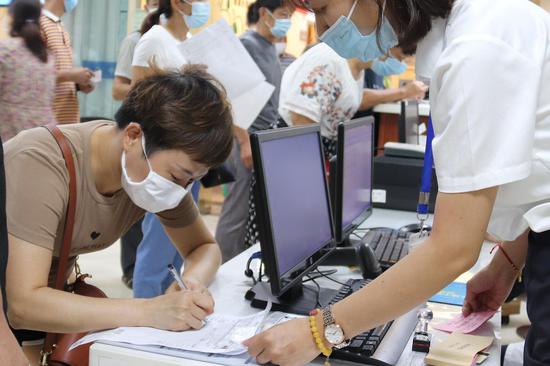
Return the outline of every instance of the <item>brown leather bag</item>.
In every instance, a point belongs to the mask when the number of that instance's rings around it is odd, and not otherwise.
[[[77,273],[77,279],[75,283],[70,285],[66,285],[66,275],[74,227],[77,194],[76,181],[76,172],[71,148],[66,138],[58,127],[54,125],[49,125],[45,126],[54,137],[60,148],[64,157],[69,175],[69,198],[63,235],[62,245],[59,257],[59,264],[56,276],[55,289],[63,291],[68,291],[79,295],[93,297],[108,297],[100,289],[92,285],[86,283],[85,279],[90,276]],[[69,352],[69,347],[78,340],[89,333],[85,332],[84,333],[62,334],[47,333],[41,355],[41,366],[88,366],[89,362],[89,352],[90,344],[79,347]]]

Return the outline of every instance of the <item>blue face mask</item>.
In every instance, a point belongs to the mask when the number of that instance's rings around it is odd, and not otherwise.
[[[285,36],[289,30],[292,24],[291,20],[289,19],[278,19],[274,17],[272,13],[268,11],[269,15],[275,20],[275,24],[274,27],[270,28],[270,30],[273,36],[277,38],[281,38]]]
[[[208,21],[210,17],[211,13],[210,2],[205,2],[197,1],[190,3],[188,1],[184,1],[192,6],[192,15],[187,15],[182,13],[184,20],[186,24],[190,29],[194,29],[199,28],[205,25]]]
[[[379,59],[374,60],[371,68],[373,72],[380,76],[399,75],[406,71],[408,66],[404,63],[392,57],[388,57],[386,60],[382,61]]]
[[[385,16],[383,16],[379,38],[375,31],[365,36],[357,28],[351,19],[357,4],[358,0],[355,0],[352,9],[347,17],[343,16],[325,32],[319,39],[328,45],[343,58],[348,59],[357,58],[365,62],[371,61],[385,55],[389,50],[398,44],[398,39],[392,27]],[[385,6],[385,2],[382,12],[384,14]]]
[[[78,3],[78,0],[65,0],[64,2],[65,12],[68,13],[75,9]]]

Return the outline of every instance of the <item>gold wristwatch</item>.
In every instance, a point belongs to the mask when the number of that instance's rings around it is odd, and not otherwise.
[[[329,305],[323,309],[324,336],[328,343],[334,348],[338,350],[348,346],[351,343],[346,338],[343,330],[340,325],[336,324],[336,323],[333,317],[331,306]]]

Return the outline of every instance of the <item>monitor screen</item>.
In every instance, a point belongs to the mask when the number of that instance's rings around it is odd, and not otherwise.
[[[324,163],[318,130],[312,132],[262,141],[260,147],[264,182],[271,225],[272,238],[277,269],[280,277],[302,265],[304,261],[311,257],[333,240],[333,234],[330,207],[324,168]]]
[[[362,123],[356,123],[345,127],[343,146],[343,168],[342,217],[342,227],[344,231],[368,210],[372,208],[372,201],[371,197],[372,187],[372,166],[373,144],[373,128],[372,123],[368,123],[368,118]]]

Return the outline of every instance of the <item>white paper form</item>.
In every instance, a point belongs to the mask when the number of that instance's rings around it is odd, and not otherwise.
[[[185,351],[157,346],[142,346],[127,344],[123,344],[111,342],[101,342],[104,343],[152,353],[176,357],[179,358],[200,361],[215,364],[230,366],[257,365],[256,361],[246,353],[235,355],[204,353]],[[287,321],[293,319],[299,318],[299,316],[276,312],[269,315],[265,320],[263,327],[260,325],[254,330],[259,331],[267,329],[273,326]]]
[[[232,105],[235,124],[246,130],[255,120],[275,90],[275,87],[267,82],[264,75],[236,36],[227,22],[222,19],[196,35],[182,43],[179,47],[180,51],[191,64],[205,64],[208,68],[208,72],[217,78],[225,87]]]
[[[178,350],[229,355],[238,355],[246,353],[247,349],[241,343],[256,334],[258,328],[265,320],[271,308],[267,307],[264,311],[250,316],[242,317],[214,314],[208,317],[205,325],[202,329],[180,332],[174,332],[144,327],[124,327],[88,335],[72,345],[71,350],[84,344],[97,341],[127,343],[135,345],[148,346],[161,346]]]

